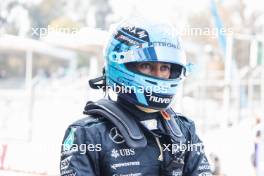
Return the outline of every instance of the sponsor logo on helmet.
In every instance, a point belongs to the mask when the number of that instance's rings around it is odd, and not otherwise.
[[[148,35],[146,31],[142,29],[138,28],[134,27],[136,26],[129,25],[125,25],[123,28],[125,31],[136,36],[141,39],[147,37]]]
[[[166,98],[158,97],[152,95],[151,97],[150,95],[149,101],[151,101],[157,103],[167,104],[171,102],[171,99],[170,98]]]
[[[159,41],[155,42],[150,42],[148,43],[149,47],[153,47],[157,46],[168,47],[179,49],[181,49],[181,46],[179,44],[175,44],[167,42],[164,42]]]

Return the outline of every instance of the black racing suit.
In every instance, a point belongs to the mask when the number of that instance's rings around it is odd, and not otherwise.
[[[64,137],[63,142],[61,155],[60,172],[62,176],[211,176],[210,166],[201,146],[201,142],[196,133],[194,123],[190,120],[178,114],[175,119],[180,129],[186,140],[185,142],[177,145],[171,142],[171,137],[167,133],[166,129],[163,124],[164,119],[159,112],[155,113],[146,113],[140,110],[124,101],[118,100],[127,113],[131,113],[138,122],[138,124],[143,131],[147,139],[147,146],[143,148],[132,148],[128,147],[118,129],[109,121],[102,117],[92,118],[94,117],[87,117],[76,122],[69,126]]]

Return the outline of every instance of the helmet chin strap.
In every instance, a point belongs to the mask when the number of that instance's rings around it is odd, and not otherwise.
[[[144,112],[149,113],[159,112],[159,110],[152,109],[140,106],[136,105],[137,108]]]

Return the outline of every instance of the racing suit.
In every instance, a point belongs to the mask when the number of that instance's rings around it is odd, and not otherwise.
[[[117,127],[107,119],[99,116],[95,117],[89,116],[78,121],[69,126],[64,137],[61,154],[60,167],[60,172],[62,176],[211,176],[211,170],[207,159],[204,153],[201,141],[196,134],[194,122],[179,114],[174,117],[180,131],[183,135],[183,140],[176,142],[172,142],[172,137],[168,133],[168,129],[165,128],[163,123],[165,120],[159,112],[153,113],[146,113],[140,110],[136,107],[120,99],[116,102],[120,104],[124,111],[131,114],[135,119],[142,130],[147,140],[147,145],[142,148],[133,148],[129,147]]]

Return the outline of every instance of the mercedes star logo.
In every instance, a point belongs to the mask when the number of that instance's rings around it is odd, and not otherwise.
[[[118,127],[113,127],[110,131],[109,136],[112,141],[117,144],[121,144],[121,143],[125,142],[124,138],[120,133],[117,128]]]

